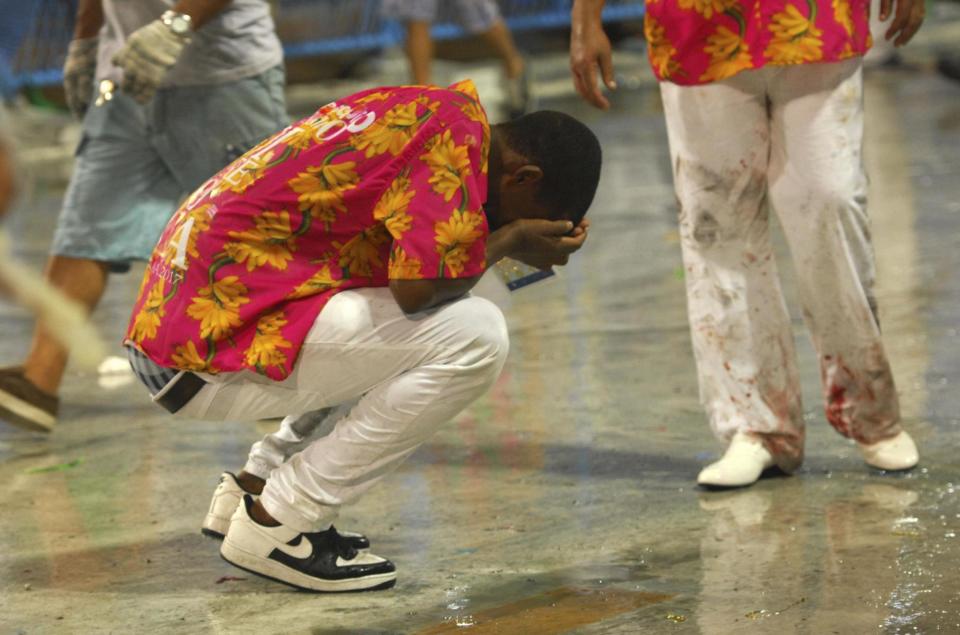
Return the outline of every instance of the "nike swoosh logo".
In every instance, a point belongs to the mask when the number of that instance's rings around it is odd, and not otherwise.
[[[287,544],[278,544],[276,548],[291,557],[302,560],[308,559],[313,554],[313,547],[309,540],[304,539],[303,534],[297,535],[297,544],[293,545]]]

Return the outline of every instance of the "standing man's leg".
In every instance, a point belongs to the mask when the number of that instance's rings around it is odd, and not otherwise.
[[[867,182],[861,157],[863,134],[863,92],[861,62],[859,58],[836,63],[782,68],[772,87],[772,146],[770,172],[770,197],[783,226],[794,260],[804,315],[819,357],[827,419],[839,433],[858,442],[869,464],[886,469],[906,469],[918,461],[915,445],[901,428],[898,400],[891,369],[882,344],[873,291],[874,264],[866,206]]]
[[[413,83],[419,85],[429,85],[431,81],[431,69],[434,52],[434,47],[432,37],[430,33],[431,22],[412,20],[406,23],[407,36],[405,50],[410,66],[410,70]]]
[[[182,191],[162,160],[150,146],[148,128],[148,107],[141,106],[125,95],[119,93],[102,105],[90,107],[84,119],[82,140],[78,149],[76,162],[53,239],[46,275],[51,284],[92,311],[105,291],[108,270],[125,270],[132,259],[145,258]],[[23,365],[0,370],[0,419],[32,430],[49,431],[55,424],[59,405],[57,395],[67,361],[67,352],[39,323],[35,329],[29,353]]]
[[[150,104],[141,106],[121,92],[101,106],[92,106],[86,114],[77,160],[53,241],[46,275],[53,285],[92,311],[104,293],[108,271],[125,272],[134,260],[146,260],[167,221],[181,199],[241,153],[288,123],[283,94],[284,74],[279,66],[256,76],[220,85],[161,89]],[[25,365],[0,370],[0,419],[32,430],[49,431],[55,425],[59,404],[57,396],[67,361],[67,352],[38,324]]]
[[[698,478],[702,484],[728,486],[750,484],[774,461],[786,470],[794,469],[802,462],[804,433],[793,336],[779,281],[769,233],[766,179],[770,140],[766,83],[770,70],[748,71],[728,80],[700,86],[681,87],[666,82],[661,85],[680,214],[680,230],[693,346],[698,370],[701,399],[716,437],[730,444],[723,460],[706,468]]]
[[[481,35],[488,45],[494,50],[503,67],[504,87],[506,95],[506,106],[508,117],[512,119],[522,115],[529,109],[530,91],[525,62],[517,48],[509,28],[501,16],[498,4],[495,0],[456,0],[457,20],[468,33]]]

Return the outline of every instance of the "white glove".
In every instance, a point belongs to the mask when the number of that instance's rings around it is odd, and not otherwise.
[[[133,32],[127,40],[123,48],[113,56],[112,62],[123,70],[124,75],[121,85],[121,89],[142,104],[150,102],[168,70],[174,65],[188,42],[189,38],[175,34],[162,21],[158,19]]]
[[[67,105],[71,112],[77,117],[81,117],[89,106],[93,93],[99,41],[97,37],[73,39],[69,45],[63,71],[63,83]]]

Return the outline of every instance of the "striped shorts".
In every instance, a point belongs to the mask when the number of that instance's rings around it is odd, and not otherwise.
[[[184,371],[159,366],[140,351],[129,345],[127,349],[129,362],[132,370],[137,377],[150,391],[151,396],[155,398],[162,395],[165,391]]]

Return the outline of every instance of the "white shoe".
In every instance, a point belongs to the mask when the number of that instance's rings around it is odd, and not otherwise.
[[[757,436],[743,432],[736,432],[722,458],[718,461],[707,466],[699,473],[697,481],[700,485],[716,487],[739,487],[752,484],[758,480],[764,470],[771,467],[775,464],[773,457]]]
[[[354,549],[349,540],[341,537],[333,527],[323,532],[302,533],[282,525],[271,527],[261,525],[250,517],[250,509],[254,503],[253,497],[246,495],[234,514],[220,550],[221,556],[228,562],[247,571],[305,590],[323,592],[357,591],[389,588],[395,584],[397,574],[392,562],[368,552]]]
[[[224,472],[213,495],[208,512],[201,526],[201,534],[217,539],[223,539],[229,529],[232,517],[236,511],[244,494],[248,493],[239,485],[235,475],[229,472]],[[368,550],[370,546],[369,540],[363,534],[345,531],[338,531],[339,535],[350,542],[353,547],[360,551]]]
[[[857,443],[866,463],[875,468],[883,470],[896,471],[908,470],[916,466],[919,460],[917,445],[906,431],[901,431],[896,436],[870,444]]]
[[[231,520],[245,492],[238,483],[235,476],[229,472],[223,472],[210,504],[209,510],[202,524],[201,533],[217,539],[222,539],[226,534],[229,528]]]

